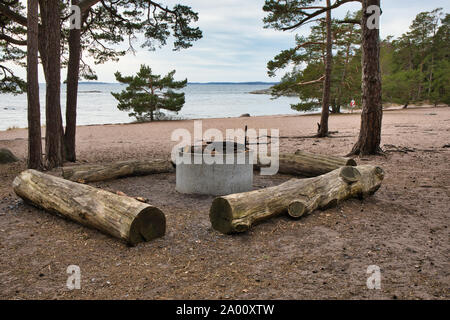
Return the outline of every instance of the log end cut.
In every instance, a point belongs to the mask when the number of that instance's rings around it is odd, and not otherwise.
[[[133,246],[139,243],[149,241],[161,237],[165,235],[166,225],[166,221],[164,213],[159,209],[155,207],[147,207],[139,213],[133,221],[130,227],[129,234],[128,243]]]
[[[307,209],[307,207],[302,201],[298,200],[293,200],[288,206],[288,214],[293,218],[298,218],[304,215]]]
[[[233,211],[228,201],[222,197],[218,197],[213,200],[210,210],[210,220],[213,228],[216,230],[225,234],[229,234],[234,232],[232,224],[233,221],[232,212]]]
[[[360,180],[361,178],[361,174],[359,171],[359,170],[352,166],[345,166],[340,169],[340,173],[339,174],[340,176],[346,183],[351,184],[356,182]]]

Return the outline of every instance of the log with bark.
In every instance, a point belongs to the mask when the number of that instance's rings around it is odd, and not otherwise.
[[[136,160],[126,161],[122,161],[104,165],[93,164],[66,167],[62,167],[62,174],[65,179],[78,182],[93,182],[121,178],[121,177],[145,175],[161,173],[174,172],[174,166],[169,160],[165,160],[153,159],[155,160],[142,161]]]
[[[226,234],[245,231],[258,222],[287,212],[291,217],[299,217],[305,214],[310,213],[317,209],[324,209],[334,205],[346,199],[355,197],[362,198],[373,193],[378,190],[384,177],[384,172],[380,167],[369,165],[356,166],[358,167],[346,166],[317,177],[304,179],[292,179],[277,186],[243,193],[233,194],[215,198],[210,209],[210,220],[214,229]]]
[[[158,208],[126,196],[121,196],[100,189],[70,181],[31,169],[22,172],[14,180],[13,187],[16,194],[28,203],[53,213],[59,214],[84,225],[95,228],[114,237],[124,240],[131,245],[161,237],[165,234],[166,222],[164,213]]]
[[[280,173],[310,177],[318,176],[329,172],[344,166],[355,166],[357,165],[355,160],[351,158],[327,155],[309,153],[298,149],[294,154],[288,153],[281,153],[279,156],[279,168],[278,172]],[[266,166],[267,160],[258,159],[258,164],[255,166],[259,168],[265,166]]]

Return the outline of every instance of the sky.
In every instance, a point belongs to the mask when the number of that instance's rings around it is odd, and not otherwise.
[[[138,41],[135,46],[138,50],[135,55],[129,54],[123,57],[117,62],[108,62],[102,65],[93,66],[98,76],[98,81],[107,82],[115,82],[114,72],[119,71],[124,75],[130,75],[136,73],[139,69],[141,64],[149,65],[155,73],[164,74],[174,69],[176,70],[175,79],[182,79],[187,78],[189,82],[214,82],[279,81],[284,71],[279,71],[275,77],[268,77],[266,63],[282,50],[293,47],[295,34],[308,34],[309,29],[308,25],[292,32],[284,32],[271,29],[264,29],[262,20],[265,14],[262,9],[265,0],[191,0],[187,1],[177,0],[159,0],[170,7],[177,3],[191,6],[193,10],[199,13],[199,20],[196,24],[203,31],[203,38],[193,43],[193,47],[179,51],[172,51],[172,43],[168,42],[167,46],[152,52],[140,47]],[[380,33],[382,38],[392,34],[395,38],[406,32],[413,19],[419,12],[430,11],[441,6],[445,12],[450,12],[450,0],[381,0],[381,6],[383,11],[380,22]],[[356,11],[361,7],[359,2],[345,4],[332,12],[333,17],[343,17],[347,11]],[[18,75],[25,77],[25,72],[16,68]],[[40,75],[40,83],[44,78],[41,70]],[[61,79],[65,79],[65,70],[63,70]]]

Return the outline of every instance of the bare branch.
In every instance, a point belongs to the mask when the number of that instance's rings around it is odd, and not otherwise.
[[[13,38],[3,34],[0,34],[0,40],[4,40],[10,43],[17,45],[23,45],[23,46],[27,45],[27,41],[26,40],[16,39]]]
[[[306,85],[322,82],[324,80],[325,76],[326,75],[322,75],[319,79],[314,80],[305,82],[301,82],[296,85]]]
[[[301,10],[316,9],[323,9],[327,7],[319,6],[312,6],[310,7],[302,7],[297,9]]]
[[[99,2],[101,1],[99,0],[82,0],[79,4],[79,6],[81,10],[81,12],[85,12],[91,8],[93,6]]]

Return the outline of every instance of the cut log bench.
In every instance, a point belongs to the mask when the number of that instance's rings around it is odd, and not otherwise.
[[[114,179],[131,176],[149,175],[153,174],[174,172],[174,165],[168,160],[164,160],[156,159],[154,160],[142,161],[136,160],[126,161],[122,161],[104,165],[95,164],[93,165],[90,164],[66,167],[62,167],[62,174],[65,179],[78,182],[94,182]]]
[[[159,209],[151,205],[143,203],[133,198],[118,195],[86,185],[73,182],[34,170],[26,170],[19,174],[13,182],[13,187],[16,194],[28,203],[53,213],[56,213],[82,224],[99,230],[112,236],[123,240],[131,245],[161,237],[165,234],[166,222],[164,213]]]
[[[279,158],[279,168],[278,172],[284,174],[288,174],[296,176],[313,177],[328,173],[329,172],[344,166],[356,166],[357,164],[355,160],[351,158],[335,156],[316,154],[311,153],[299,150],[294,153],[280,153]],[[258,159],[258,164],[254,167],[259,168],[271,165],[269,159]]]
[[[210,209],[210,220],[213,228],[225,234],[245,232],[253,225],[263,220],[285,213],[296,218],[315,210],[327,208],[334,205],[343,200],[354,197],[361,198],[374,193],[378,190],[384,177],[384,172],[380,167],[369,165],[356,166],[358,167],[346,166],[314,178],[299,179],[295,178],[276,186],[258,190],[219,197],[214,199]]]
[[[131,245],[161,237],[165,234],[166,224],[165,215],[160,209],[132,198],[115,194],[80,183],[100,181],[129,176],[144,175],[159,173],[174,172],[174,166],[169,160],[123,161],[105,165],[82,165],[62,168],[63,179],[33,170],[27,170],[18,175],[13,183],[14,192],[26,202],[50,212],[56,213],[87,226],[95,228],[114,237],[121,239]],[[293,154],[280,154],[279,173],[305,176],[313,178],[299,179],[295,178],[276,186],[258,190],[233,194],[215,198],[211,206],[209,216],[213,228],[225,234],[244,232],[260,221],[285,213],[294,218],[300,217],[317,209],[324,209],[334,205],[343,200],[354,197],[362,198],[378,190],[384,177],[384,171],[379,167],[370,165],[356,166],[356,162],[350,158],[313,154],[298,150]],[[258,167],[263,166],[258,159]]]
[[[154,159],[156,160],[139,161],[141,160],[121,161],[109,164],[91,164],[62,167],[62,174],[65,179],[77,182],[95,182],[115,179],[124,177],[146,175],[162,173],[170,173],[175,171],[175,166],[170,160],[166,160]],[[314,154],[299,150],[294,153],[283,153],[279,155],[279,173],[308,177],[312,177],[327,173],[343,166],[356,166],[355,160],[349,158],[334,156]],[[257,169],[268,165],[262,159],[258,159],[258,163],[254,167]]]

